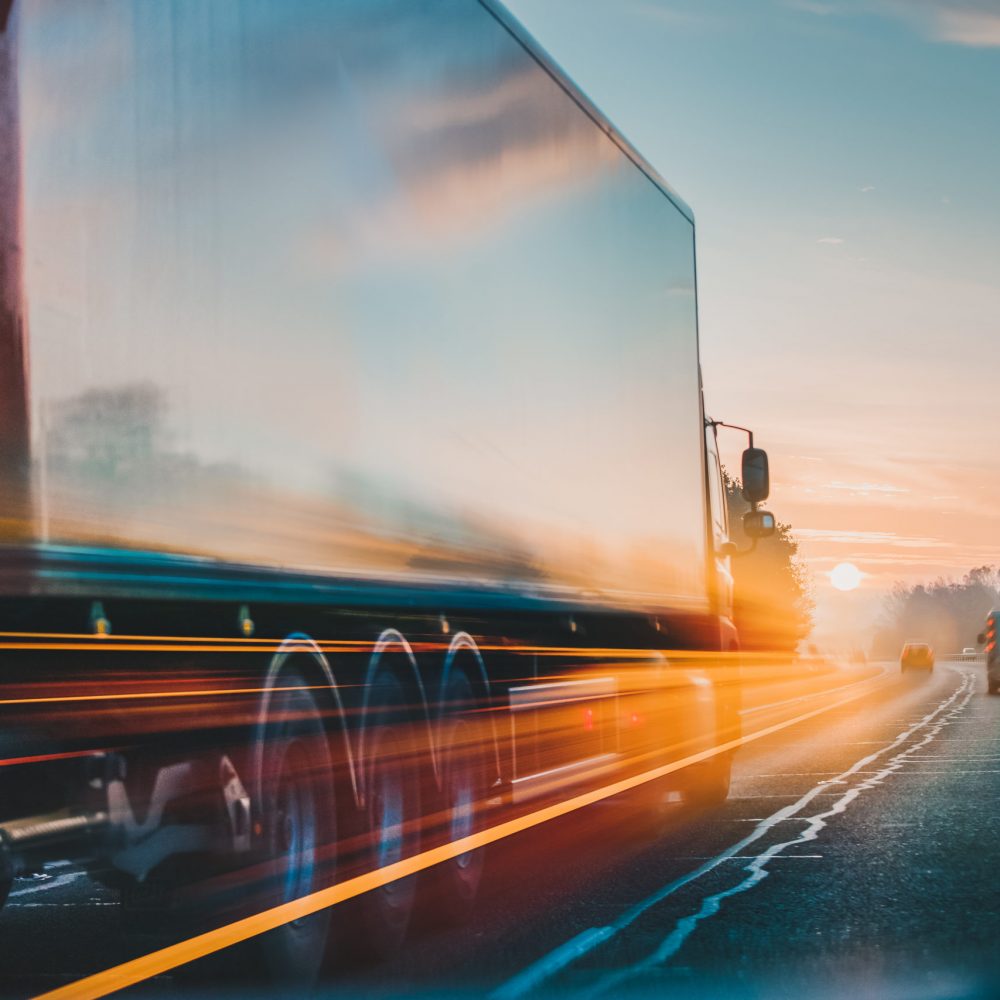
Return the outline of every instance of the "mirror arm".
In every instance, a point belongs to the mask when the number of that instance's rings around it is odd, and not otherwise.
[[[719,550],[720,554],[734,558],[738,558],[749,555],[755,551],[757,547],[758,539],[755,537],[750,539],[750,547],[745,549],[740,549],[735,542],[728,541],[721,546]]]
[[[711,420],[707,420],[706,425],[714,428],[723,427],[740,431],[748,435],[750,448],[754,448],[754,437],[751,429],[737,425],[730,424],[722,421]]]

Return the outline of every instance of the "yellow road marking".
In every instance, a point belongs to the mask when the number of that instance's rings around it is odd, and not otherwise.
[[[105,693],[85,695],[61,696],[45,696],[11,699],[0,699],[0,706],[105,701],[174,698],[186,698],[204,696],[227,696],[291,690],[329,690],[329,684],[308,686],[300,685],[268,688],[260,687],[229,689],[218,689],[141,692]]]
[[[36,1000],[88,1000],[105,996],[317,912],[438,864],[619,794],[716,755],[724,753],[839,707],[862,696],[866,691],[858,691],[848,697],[709,749],[499,824],[479,832],[245,918],[156,951],[40,995]],[[872,679],[872,688],[886,682],[889,675]]]

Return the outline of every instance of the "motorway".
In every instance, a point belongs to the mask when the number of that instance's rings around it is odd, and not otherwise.
[[[534,995],[724,997],[992,997],[1000,995],[1000,698],[987,697],[982,664],[940,662],[932,675],[900,675],[895,664],[880,665],[850,687],[813,686],[747,707],[745,731],[769,731],[737,752],[731,796],[722,808],[698,815],[679,803],[655,818],[614,802],[597,804],[493,845],[478,910],[462,927],[438,927],[429,913],[396,958],[373,966],[338,955],[319,990],[340,996],[485,995],[507,1000]],[[19,880],[0,920],[0,968],[5,996],[37,994],[130,958],[113,895],[65,864],[41,879]],[[253,994],[227,963],[209,958],[204,968],[169,973],[133,989],[138,994]]]

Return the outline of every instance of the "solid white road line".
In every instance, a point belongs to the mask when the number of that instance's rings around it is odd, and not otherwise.
[[[880,673],[875,673],[856,681],[833,688],[823,689],[765,704],[741,709],[740,714],[745,716],[772,709],[783,707],[806,700],[836,693],[843,693],[860,685],[867,684],[874,680],[881,679],[889,675],[888,667],[883,667]]]
[[[973,693],[971,678],[967,677],[954,695],[965,694],[934,722],[920,741],[894,755],[883,769],[851,788],[829,808],[803,819],[807,825],[795,838],[771,847],[754,858],[746,868],[747,876],[735,886],[706,897],[697,912],[679,920],[672,931],[655,951],[645,959],[624,970],[606,976],[583,995],[589,997],[613,991],[624,982],[643,973],[664,965],[674,957],[700,923],[719,913],[724,900],[754,888],[769,874],[767,865],[774,859],[783,857],[786,849],[816,840],[831,818],[843,813],[858,796],[883,782],[887,777],[902,768],[914,751],[922,748],[935,739],[943,728],[951,723],[956,715],[964,710]],[[900,746],[898,738],[892,746]]]
[[[24,896],[40,892],[44,892],[67,885],[83,877],[84,872],[73,872],[57,876],[48,881],[35,885],[13,891],[10,893],[9,898],[12,901]],[[12,902],[11,905],[18,905]]]
[[[820,795],[830,794],[828,785],[844,781],[877,759],[898,748],[949,710],[965,695],[957,711],[964,707],[974,691],[974,678],[967,673],[954,691],[931,711],[891,741],[859,760],[833,780],[816,785],[795,802],[777,811],[759,823],[751,833],[693,871],[669,883],[628,910],[613,924],[584,931],[517,974],[491,994],[491,1000],[516,1000],[535,990],[545,982],[634,923],[640,916],[678,891],[727,862],[736,858],[780,823],[794,819],[806,822],[808,836],[801,836],[759,855],[748,868],[752,874],[735,889],[707,898],[699,912],[679,923],[676,929],[647,960],[620,973],[607,977],[585,995],[605,991],[623,980],[664,961],[675,953],[700,921],[717,912],[723,897],[751,887],[766,876],[766,864],[780,850],[815,838],[828,817],[842,811],[862,791],[877,784],[902,764],[893,759],[888,767],[846,793],[830,808],[814,817],[799,817],[801,810]],[[938,726],[929,737],[912,747],[913,752],[922,748],[940,731]]]

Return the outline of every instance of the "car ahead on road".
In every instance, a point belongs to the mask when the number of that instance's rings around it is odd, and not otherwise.
[[[916,668],[929,670],[933,669],[935,660],[933,649],[928,643],[920,642],[907,642],[903,647],[900,658],[900,666],[902,671],[912,668]]]

